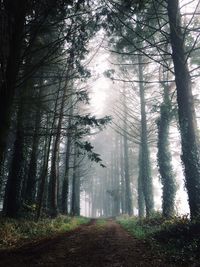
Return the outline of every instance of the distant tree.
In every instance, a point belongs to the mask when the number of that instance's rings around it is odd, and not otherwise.
[[[78,149],[76,146],[74,149],[74,164],[73,168],[72,185],[72,192],[71,209],[71,215],[76,216],[80,216],[80,170],[78,154]]]
[[[141,170],[139,171],[140,173],[142,184],[144,199],[145,199],[146,215],[149,216],[152,214],[154,208],[153,193],[153,189],[151,173],[150,160],[148,142],[148,133],[147,126],[146,111],[145,90],[143,82],[144,80],[142,61],[142,56],[138,54],[139,82],[140,94],[141,116],[141,128],[140,155],[139,160],[140,158],[140,166]]]
[[[124,122],[123,129],[124,129],[123,138],[124,152],[123,150],[124,160],[124,170],[125,196],[125,212],[126,212],[130,215],[134,214],[133,213],[132,201],[132,197],[130,183],[130,175],[129,170],[130,172],[129,165],[129,156],[128,141],[127,130],[128,132],[127,125],[127,119],[128,115],[126,99],[126,92],[127,91],[123,90],[123,101],[124,117],[123,124]]]

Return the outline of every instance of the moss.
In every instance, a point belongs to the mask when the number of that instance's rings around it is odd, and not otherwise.
[[[163,199],[162,204],[163,216],[168,218],[174,216],[174,207],[176,191],[176,186],[175,181],[174,174],[171,162],[172,158],[169,146],[169,128],[170,122],[172,118],[171,109],[171,104],[170,104],[168,87],[165,87],[164,101],[160,108],[160,117],[157,121],[158,131],[158,144],[157,142],[158,149],[157,158],[161,181],[163,188],[163,193],[162,197]]]

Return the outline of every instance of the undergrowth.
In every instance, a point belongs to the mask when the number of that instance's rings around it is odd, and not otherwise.
[[[117,220],[123,227],[137,238],[147,240],[151,245],[154,250],[158,251],[164,255],[168,259],[172,262],[175,262],[185,266],[185,264],[190,264],[187,266],[200,266],[198,265],[194,265],[200,262],[200,220],[190,221],[187,216],[178,217],[174,217],[170,219],[165,219],[159,214],[157,214],[147,219],[140,219],[137,217],[119,217]]]
[[[79,217],[58,216],[57,218],[53,219],[46,218],[36,222],[32,220],[28,220],[22,219],[18,220],[5,218],[0,218],[0,248],[5,248],[12,247],[25,242],[46,237],[50,237],[51,235],[60,233],[68,231],[74,229],[80,225],[85,224],[89,222],[89,218]]]
[[[133,217],[123,216],[117,218],[118,223],[122,225],[125,229],[139,239],[144,239],[149,237],[154,233],[155,233],[161,229],[161,224],[163,220],[162,217],[157,215],[157,216],[147,219],[142,219],[142,220],[137,217]]]

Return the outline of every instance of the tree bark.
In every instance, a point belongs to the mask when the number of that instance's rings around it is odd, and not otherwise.
[[[126,213],[125,206],[125,187],[124,170],[124,161],[123,144],[123,136],[120,136],[120,177],[121,183],[120,181],[121,186],[120,190],[121,202],[121,210],[122,214],[125,214]]]
[[[139,154],[139,166],[138,183],[138,215],[141,219],[142,218],[145,216],[145,203],[143,189],[142,175],[141,156],[141,147],[140,145]]]
[[[37,165],[37,159],[38,147],[40,138],[38,134],[39,128],[40,130],[41,118],[41,108],[39,107],[37,107],[37,109],[35,117],[35,128],[32,143],[31,155],[30,160],[28,172],[28,174],[26,186],[25,199],[29,204],[33,204],[35,200],[36,187],[36,183]]]
[[[8,42],[7,46],[8,52],[7,51],[8,57],[4,65],[0,67],[4,68],[1,72],[6,74],[1,85],[0,92],[0,130],[1,128],[0,135],[0,165],[2,163],[6,147],[6,143],[10,124],[10,114],[13,101],[15,95],[16,87],[16,81],[19,70],[20,62],[20,57],[22,46],[25,18],[26,13],[27,1],[25,0],[6,0],[4,6],[5,4],[5,12],[7,15],[7,26]]]
[[[62,201],[61,199],[62,205],[62,211],[64,214],[68,214],[68,202],[69,184],[69,170],[70,156],[72,140],[72,136],[70,132],[70,128],[72,124],[73,107],[73,103],[70,103],[71,107],[70,106],[69,119],[68,125],[69,133],[67,139],[66,151],[65,168],[65,172],[62,187]]]
[[[140,94],[141,116],[141,136],[140,147],[141,145],[140,158],[141,162],[140,163],[140,168],[141,168],[140,172],[144,196],[146,209],[146,215],[149,216],[152,214],[154,208],[153,193],[153,189],[151,173],[150,166],[149,150],[148,146],[147,127],[146,111],[145,90],[143,82],[144,79],[142,61],[142,56],[138,54],[139,81],[140,80],[139,86]]]
[[[170,32],[172,52],[172,57],[174,65],[175,77],[177,92],[178,112],[181,135],[182,151],[182,159],[184,166],[187,192],[188,192],[190,212],[192,218],[200,216],[200,159],[199,142],[199,138],[197,130],[197,125],[195,113],[194,102],[192,92],[192,86],[191,79],[188,67],[184,44],[184,35],[182,31],[181,24],[181,19],[179,5],[179,0],[168,0],[168,13],[170,28]]]
[[[80,214],[80,176],[78,162],[77,154],[77,150],[75,147],[74,154],[74,162],[72,186],[72,203],[71,212],[72,216],[79,216]]]
[[[126,212],[130,215],[132,215],[133,214],[132,199],[130,182],[129,163],[128,143],[127,130],[127,105],[126,100],[125,89],[123,92],[123,96],[124,114],[124,132],[123,136],[124,152],[124,170],[125,188],[125,206]]]
[[[171,163],[172,158],[171,153],[169,147],[169,130],[170,122],[172,118],[171,111],[171,105],[169,95],[169,85],[164,83],[164,93],[163,102],[160,108],[160,117],[157,121],[158,129],[158,141],[157,145],[158,147],[158,151],[157,155],[159,171],[161,176],[161,181],[163,188],[162,187],[163,192],[162,201],[162,212],[164,217],[169,218],[173,216],[174,214],[175,197],[176,193],[176,188],[173,170]]]
[[[4,201],[4,205],[3,210],[6,216],[11,217],[17,217],[21,204],[21,197],[22,177],[23,177],[22,173],[24,158],[24,153],[23,149],[24,145],[24,141],[23,120],[23,115],[24,111],[23,107],[23,101],[22,97],[21,97],[19,106],[17,114],[17,121],[16,138],[14,143],[12,160],[11,163],[10,169],[6,186]]]

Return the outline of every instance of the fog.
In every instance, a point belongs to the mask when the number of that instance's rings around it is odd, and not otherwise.
[[[82,186],[81,203],[81,215],[92,217],[105,216],[116,216],[124,212],[123,202],[124,186],[125,165],[124,152],[124,143],[123,139],[126,130],[128,137],[128,160],[130,184],[133,209],[133,215],[138,215],[138,198],[139,152],[140,123],[141,117],[139,113],[140,105],[138,86],[139,86],[137,70],[131,70],[132,67],[120,65],[120,57],[114,53],[112,53],[108,43],[104,38],[105,32],[100,31],[90,43],[91,48],[94,54],[94,44],[102,44],[96,48],[95,57],[92,53],[88,56],[93,58],[89,65],[93,77],[88,84],[90,95],[90,107],[91,113],[100,117],[109,114],[112,118],[112,123],[105,128],[102,132],[89,138],[90,142],[94,145],[95,150],[101,157],[106,167],[102,168],[97,164],[92,164],[88,169],[87,179],[85,179]],[[158,132],[156,121],[159,115],[159,106],[162,100],[162,89],[159,83],[147,84],[145,91],[147,104],[146,111],[147,117],[151,172],[153,183],[153,192],[155,207],[155,211],[161,212],[162,206],[162,188],[157,160],[157,136]],[[180,136],[177,119],[173,117],[170,127],[169,141],[172,159],[171,160],[176,186],[175,211],[176,215],[188,215],[189,211],[183,171],[183,167],[181,161],[181,151]],[[145,69],[145,76],[148,81],[154,81],[158,80],[160,66],[154,62],[150,62]],[[183,15],[186,13],[193,12],[197,5],[197,1],[192,1],[188,5],[186,1],[181,1]],[[195,96],[199,100],[199,94],[197,91],[197,85],[200,78],[193,79]],[[171,84],[171,94],[175,94],[175,85],[173,81]],[[124,101],[126,101],[127,114],[124,116]],[[185,16],[185,21],[190,20],[190,15]],[[126,62],[130,64],[130,60],[126,58]],[[126,123],[127,130],[124,129],[124,123]],[[177,97],[173,96],[173,103]],[[198,114],[200,111],[196,105]],[[129,80],[134,82],[125,82]]]

